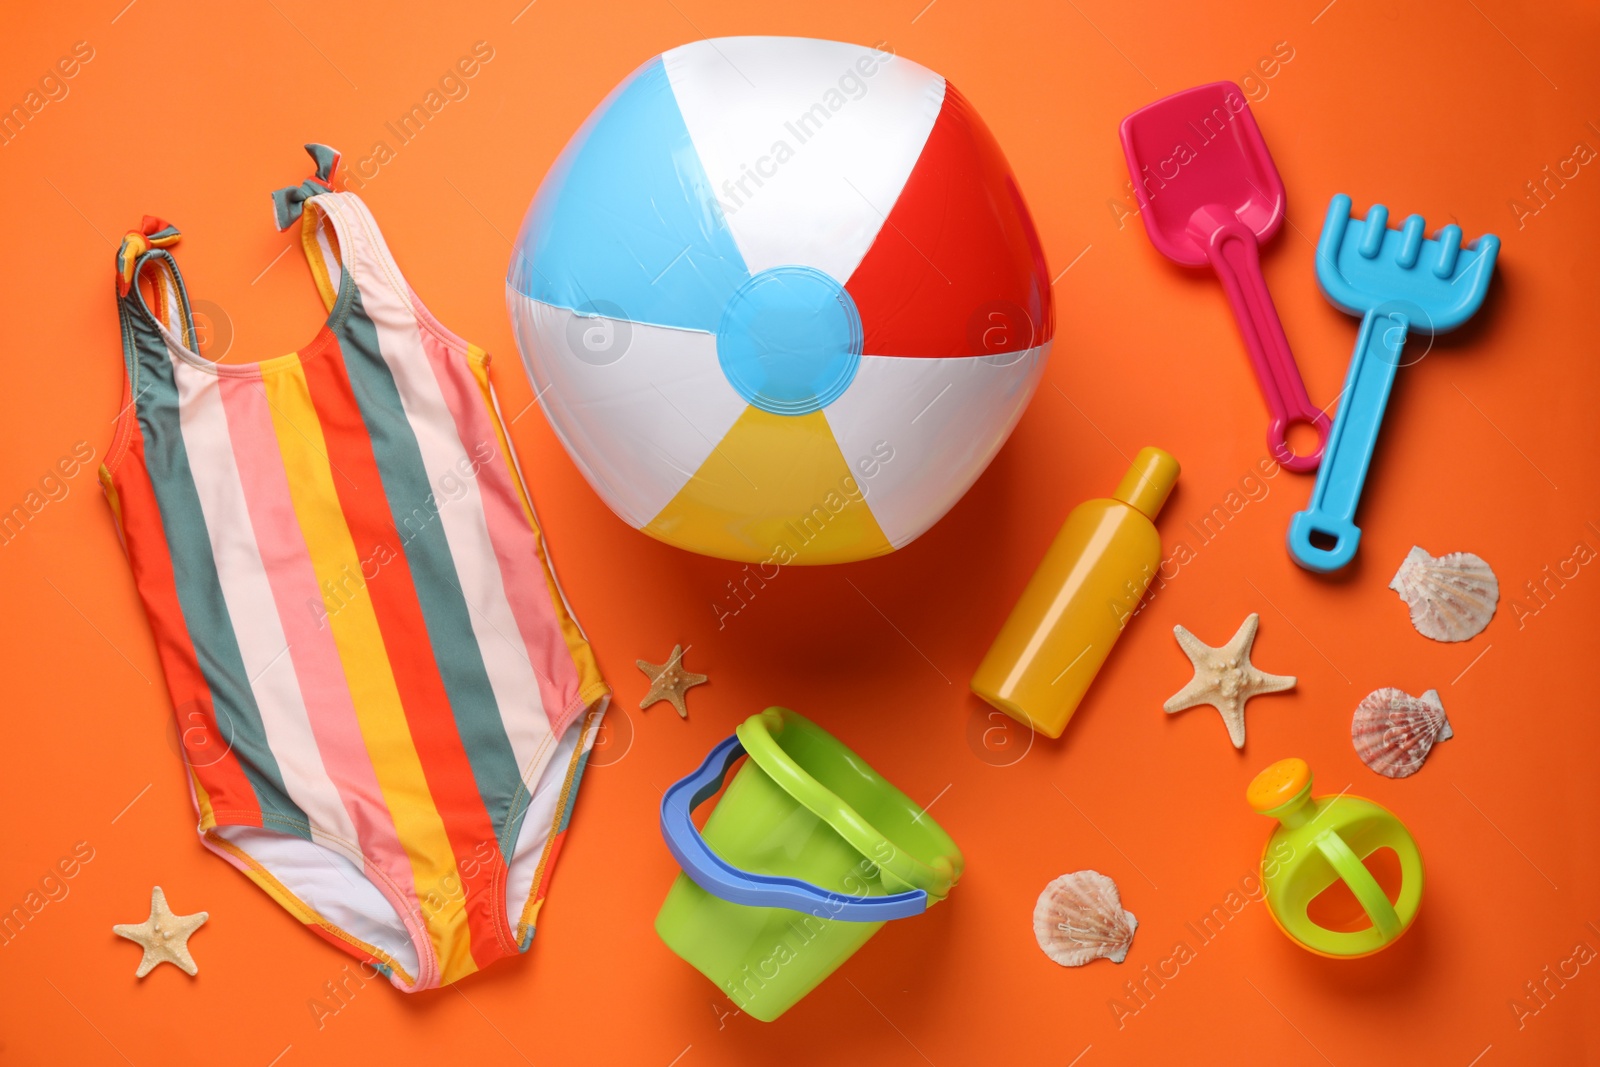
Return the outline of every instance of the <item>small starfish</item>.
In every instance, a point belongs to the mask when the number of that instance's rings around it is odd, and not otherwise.
[[[1194,678],[1163,705],[1168,714],[1209,703],[1220,711],[1235,748],[1242,748],[1245,741],[1244,705],[1253,696],[1287,690],[1295,687],[1296,677],[1267,674],[1254,667],[1250,660],[1250,652],[1259,624],[1259,614],[1251,613],[1227,644],[1219,648],[1208,647],[1181,625],[1174,627],[1174,633],[1182,649],[1191,661],[1195,670]]]
[[[667,662],[661,665],[655,665],[641,659],[636,661],[637,666],[647,675],[651,682],[649,690],[638,706],[642,710],[662,700],[668,700],[683,719],[687,717],[685,698],[686,692],[690,687],[708,682],[708,676],[686,671],[682,665],[683,647],[676,644]]]
[[[204,911],[189,915],[175,915],[169,908],[162,888],[156,885],[152,892],[150,917],[142,924],[120,924],[113,927],[113,933],[141,944],[144,954],[136,972],[136,978],[142,978],[161,962],[170,962],[191,976],[197,974],[197,966],[189,952],[187,940],[210,916]]]

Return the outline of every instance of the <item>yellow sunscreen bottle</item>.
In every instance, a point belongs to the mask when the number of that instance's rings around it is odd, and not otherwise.
[[[1048,737],[1059,738],[1160,565],[1161,545],[1154,521],[1180,473],[1177,461],[1162,449],[1147,447],[1141,450],[1111,498],[1089,500],[1071,511],[971,681],[971,690],[990,704]]]

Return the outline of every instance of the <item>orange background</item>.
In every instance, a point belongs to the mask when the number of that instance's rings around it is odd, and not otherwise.
[[[988,120],[1026,191],[1050,260],[1059,324],[1053,361],[1027,415],[991,469],[943,523],[898,555],[845,567],[786,570],[719,631],[715,609],[739,567],[660,546],[610,515],[531,408],[514,431],[564,585],[618,695],[530,954],[446,990],[407,997],[377,982],[328,998],[348,962],[198,844],[158,663],[91,467],[0,548],[8,732],[0,756],[6,823],[0,906],[17,904],[81,841],[94,857],[0,952],[0,1056],[5,1062],[275,1064],[403,1062],[765,1064],[1515,1063],[1600,1063],[1600,961],[1534,1001],[1524,986],[1600,940],[1600,720],[1593,706],[1600,563],[1532,601],[1524,586],[1600,540],[1593,420],[1600,171],[1590,162],[1539,206],[1523,185],[1600,139],[1596,15],[1571,5],[1493,0],[1421,4],[1357,0],[1214,4],[887,2],[402,3],[359,13],[301,0],[205,5],[99,0],[11,13],[0,49],[0,104],[17,101],[80,40],[95,56],[0,154],[5,226],[0,511],[24,502],[80,440],[103,455],[121,390],[112,243],[146,211],[174,221],[191,293],[234,331],[230,360],[279,355],[307,341],[323,317],[298,253],[271,227],[267,193],[308,173],[302,141],[325,140],[358,159],[480,39],[495,58],[364,190],[410,280],[445,322],[490,349],[508,414],[530,403],[503,304],[509,242],[548,163],[604,93],[648,56],[703,35],[772,33],[879,42],[950,77]],[[1189,526],[1223,502],[1264,454],[1264,411],[1219,285],[1157,256],[1132,210],[1116,128],[1124,113],[1181,87],[1254,73],[1254,110],[1288,187],[1291,222],[1264,252],[1264,270],[1314,400],[1339,391],[1358,325],[1320,297],[1311,272],[1321,213],[1335,191],[1505,239],[1492,293],[1474,321],[1401,373],[1362,512],[1359,562],[1334,581],[1295,568],[1282,538],[1312,479],[1280,472],[1205,545]],[[969,872],[945,906],[887,927],[844,969],[775,1025],[751,1022],[655,938],[650,923],[675,869],[655,829],[659,795],[739,721],[769,703],[788,703],[833,730],[933,813],[965,849]],[[1068,508],[1109,490],[1143,443],[1169,447],[1185,470],[1161,521],[1164,539],[1196,549],[1131,627],[1060,743],[994,733],[964,683]],[[1351,787],[1400,813],[1424,848],[1430,883],[1416,927],[1386,954],[1343,964],[1303,953],[1252,902],[1204,944],[1189,929],[1249,875],[1270,827],[1242,802],[1254,771],[1291,753],[1308,758],[1324,793]],[[1232,751],[1215,711],[1160,712],[1191,672],[1170,634],[1175,622],[1218,644],[1253,610],[1263,615],[1256,663],[1300,678],[1296,691],[1251,703],[1247,749]],[[1488,632],[1461,646],[1423,640],[1386,583],[1411,545],[1480,553],[1500,574],[1503,602]],[[1141,924],[1128,962],[1062,970],[1034,946],[1030,910],[1047,880],[1083,867],[1111,874]],[[1347,730],[1357,700],[1388,685],[1439,690],[1457,732],[1412,780],[1387,781],[1358,763]],[[137,950],[109,927],[142,920],[157,882],[179,912],[209,909],[194,981],[168,966],[136,982]],[[641,713],[638,656],[659,661],[677,641],[713,683],[693,692],[687,723],[662,705]],[[1195,956],[1141,1004],[1124,989],[1182,939]],[[1294,55],[1265,78],[1258,67],[1283,41]]]

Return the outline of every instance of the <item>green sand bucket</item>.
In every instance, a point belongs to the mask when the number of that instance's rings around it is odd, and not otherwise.
[[[964,868],[961,852],[947,834],[917,805],[827,732],[791,710],[773,707],[749,718],[713,749],[699,769],[667,790],[661,808],[662,833],[681,870],[658,914],[654,928],[669,948],[721,988],[744,1012],[761,1021],[774,1021],[839,967],[888,920],[916,915],[946,897]],[[749,755],[699,832],[690,818],[693,809],[717,793],[734,761]]]

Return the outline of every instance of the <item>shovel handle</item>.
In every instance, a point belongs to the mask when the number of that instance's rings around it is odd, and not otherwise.
[[[1260,268],[1257,235],[1237,220],[1231,220],[1211,231],[1207,258],[1226,291],[1270,415],[1267,439],[1271,455],[1282,467],[1299,472],[1316,470],[1323,456],[1330,429],[1329,417],[1310,401]],[[1287,443],[1287,428],[1296,422],[1313,426],[1318,437],[1315,449],[1304,455],[1296,454]]]
[[[1309,570],[1325,573],[1341,569],[1353,559],[1361,533],[1353,521],[1378,438],[1378,434],[1402,354],[1410,321],[1402,312],[1372,310],[1365,314],[1333,425],[1308,508],[1292,516],[1288,534],[1288,549],[1297,563]]]

